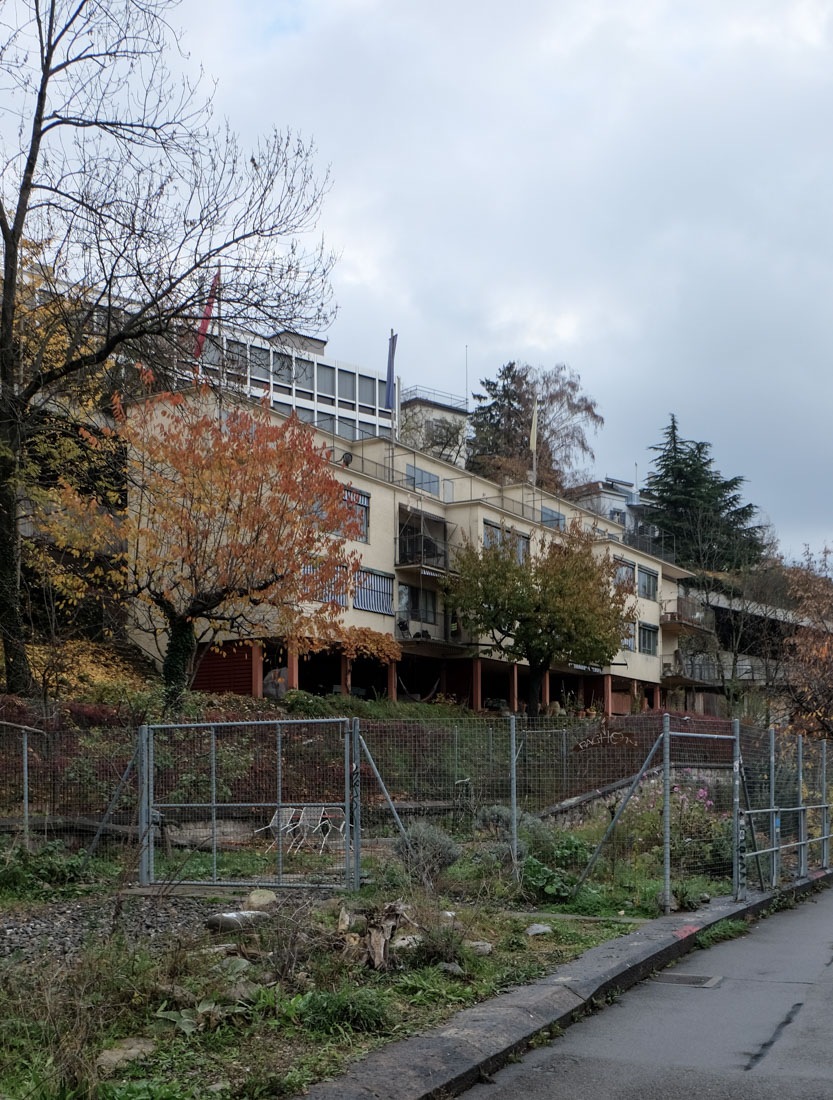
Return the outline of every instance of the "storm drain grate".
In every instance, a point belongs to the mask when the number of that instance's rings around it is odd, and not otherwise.
[[[700,988],[715,988],[722,980],[722,975],[704,976],[670,972],[661,972],[653,975],[652,980],[663,984],[682,985]]]

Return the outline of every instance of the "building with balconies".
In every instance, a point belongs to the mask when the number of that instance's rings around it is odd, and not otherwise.
[[[600,552],[615,556],[623,580],[634,592],[634,617],[623,637],[621,650],[608,668],[567,665],[550,668],[542,686],[541,705],[554,709],[619,713],[664,706],[663,664],[667,641],[697,610],[678,602],[678,583],[691,575],[666,559],[624,542],[622,524],[526,483],[500,485],[391,438],[376,434],[350,441],[318,431],[318,441],[331,449],[333,468],[362,515],[362,534],[355,547],[362,559],[360,583],[344,610],[346,623],[392,634],[401,647],[401,659],[389,669],[370,660],[349,662],[335,650],[299,660],[283,650],[279,639],[252,647],[226,646],[226,656],[206,654],[194,685],[217,689],[218,674],[232,681],[236,662],[241,666],[235,682],[258,693],[264,670],[285,666],[287,683],[316,693],[347,689],[359,694],[380,693],[414,699],[430,699],[440,692],[478,709],[488,706],[516,711],[524,698],[528,670],[524,664],[484,655],[477,639],[466,634],[443,595],[444,580],[454,568],[454,549],[465,541],[487,542],[508,532],[521,544],[554,536],[576,518],[596,535]]]

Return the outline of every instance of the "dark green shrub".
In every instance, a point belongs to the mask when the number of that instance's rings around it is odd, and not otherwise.
[[[571,896],[572,890],[572,883],[569,878],[562,870],[549,867],[530,855],[524,862],[522,872],[522,887],[529,897],[552,901],[558,901],[565,900]]]
[[[324,697],[314,695],[299,689],[293,689],[286,692],[282,700],[282,704],[288,713],[311,718],[323,718],[330,717],[333,712],[331,705]]]
[[[334,992],[314,990],[298,999],[296,1012],[299,1022],[311,1031],[325,1035],[331,1035],[348,1030],[371,1033],[386,1031],[389,1026],[388,1004],[385,995],[379,989],[358,987]]]
[[[4,847],[0,854],[0,891],[36,897],[55,888],[81,882],[84,859],[84,852],[71,853],[66,851],[60,841],[51,841],[42,844],[37,850],[30,850],[19,843]]]

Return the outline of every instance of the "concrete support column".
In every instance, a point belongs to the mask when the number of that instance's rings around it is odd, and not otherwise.
[[[398,663],[392,660],[387,667],[387,694],[389,699],[393,701],[397,701],[397,683]]]
[[[298,652],[293,648],[289,648],[287,652],[287,690],[297,690],[299,686]]]
[[[542,708],[548,707],[550,703],[550,674],[549,670],[544,675],[541,690],[541,704]]]
[[[250,647],[251,649],[251,693],[254,698],[263,698],[263,648],[259,642],[252,642]]]
[[[473,710],[478,710],[482,709],[482,675],[481,658],[477,657],[472,659],[472,696],[471,705]]]
[[[518,669],[517,665],[513,663],[510,669],[509,704],[510,713],[516,714],[518,710]]]
[[[612,716],[612,675],[608,674],[603,676],[603,694],[604,698],[603,711],[604,715],[608,717]]]

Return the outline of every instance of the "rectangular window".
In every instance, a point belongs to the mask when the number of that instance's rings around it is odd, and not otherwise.
[[[354,609],[364,610],[380,614],[392,616],[394,612],[393,607],[393,575],[386,574],[367,569],[359,569],[356,579],[356,587],[354,601]]]
[[[658,636],[658,627],[653,625],[640,622],[639,627],[639,652],[647,655],[656,656],[657,652]]]
[[[226,370],[228,374],[233,374],[245,376],[247,372],[247,364],[246,345],[238,341],[228,340],[226,348]]]
[[[610,520],[624,526],[626,521],[626,516],[624,511],[620,509],[610,509],[609,516]]]
[[[621,643],[621,649],[633,652],[636,647],[636,642],[635,638],[636,632],[636,625],[633,621],[625,624],[624,631]]]
[[[356,375],[352,372],[341,369],[338,372],[338,394],[339,398],[351,402],[355,402],[356,384]]]
[[[368,542],[370,495],[351,488],[344,488],[344,502],[351,506],[361,525],[359,533],[355,537],[356,541]]]
[[[376,428],[374,423],[359,420],[359,439],[373,438],[376,434]]]
[[[317,381],[318,393],[335,397],[335,368],[320,364],[317,367]]]
[[[521,565],[529,559],[530,549],[530,536],[519,534],[513,532],[515,543],[517,559]]]
[[[411,464],[406,464],[406,484],[411,488],[430,493],[439,497],[439,476],[415,465]]]
[[[484,520],[484,524],[483,539],[485,547],[490,547],[496,545],[500,545],[502,541],[502,530],[500,526],[488,520]]]
[[[635,564],[624,560],[617,560],[615,580],[616,584],[624,587],[633,593],[635,586]]]
[[[434,590],[420,588],[400,583],[398,593],[398,616],[401,624],[406,624],[411,621],[415,621],[430,624],[435,624],[437,620],[436,598],[437,594]]]
[[[359,400],[362,404],[375,407],[376,401],[376,381],[373,377],[359,376]]]
[[[337,434],[345,439],[356,440],[356,421],[348,418],[339,417],[338,421]]]
[[[643,566],[639,566],[638,571],[638,587],[637,594],[639,597],[655,601],[657,598],[658,575],[655,571],[647,569]]]
[[[311,361],[300,358],[296,358],[295,363],[295,378],[296,388],[307,391],[311,396],[314,385],[314,365]]]
[[[291,393],[292,374],[292,361],[291,357],[279,352],[274,352],[272,360],[272,364],[273,384],[275,389],[282,393],[288,394]]]
[[[268,349],[250,345],[249,351],[250,369],[251,378],[268,382],[270,377],[270,353]]]
[[[564,530],[566,525],[566,519],[565,515],[555,510],[548,507],[542,506],[541,511],[541,523],[546,527],[559,530]]]

